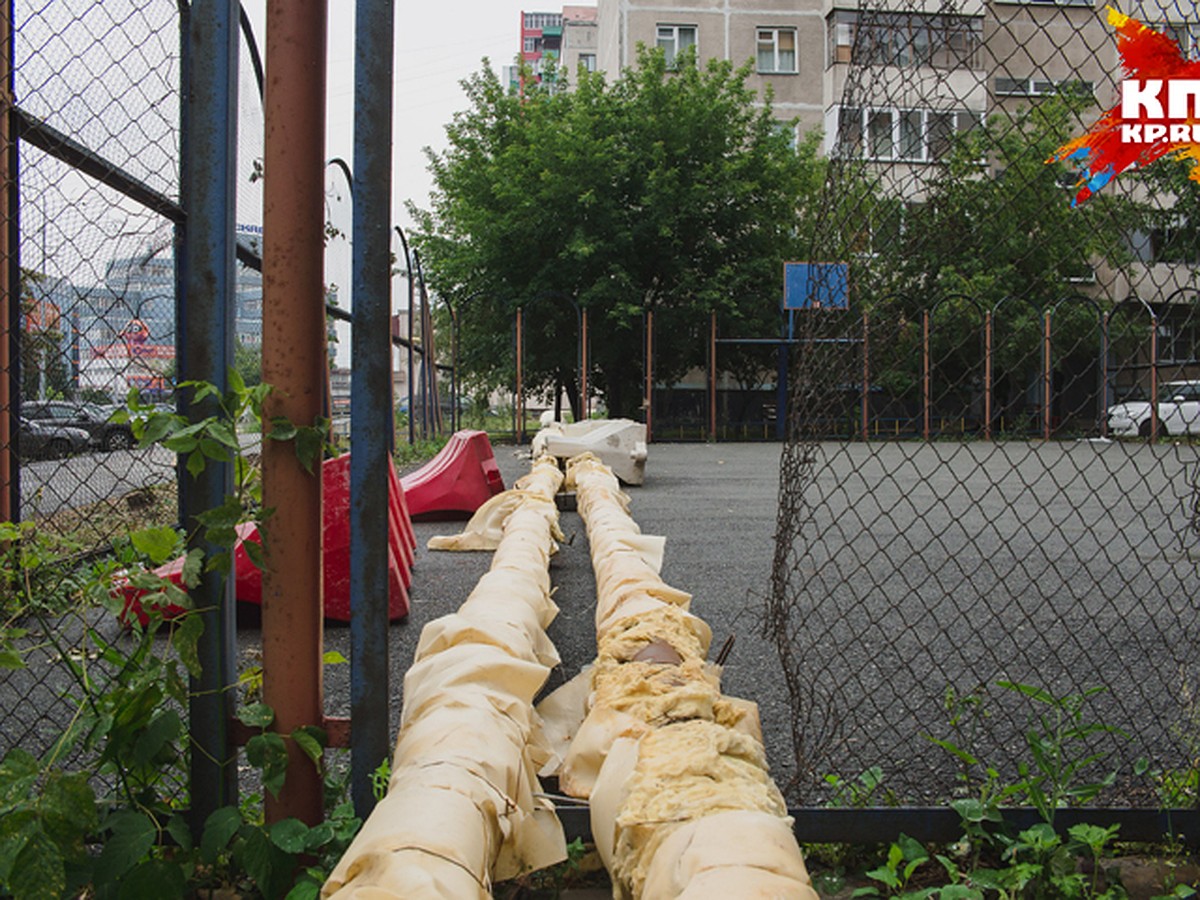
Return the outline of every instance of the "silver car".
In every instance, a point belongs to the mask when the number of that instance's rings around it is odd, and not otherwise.
[[[1159,384],[1157,410],[1160,436],[1200,434],[1200,381],[1173,381]],[[1149,437],[1151,429],[1151,405],[1149,401],[1127,401],[1108,408],[1107,413],[1109,433],[1113,436],[1134,436]]]
[[[28,459],[51,459],[64,458],[85,451],[91,439],[89,433],[83,429],[59,425],[53,423],[34,421],[21,417],[19,424],[19,444],[21,457]]]

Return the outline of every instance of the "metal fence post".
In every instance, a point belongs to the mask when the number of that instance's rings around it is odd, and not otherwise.
[[[861,417],[861,434],[863,442],[869,440],[869,414],[870,368],[870,347],[869,342],[870,336],[869,313],[864,311],[862,317],[862,343],[863,347],[862,362],[862,385],[861,400],[862,404]]]
[[[985,376],[984,380],[985,398],[985,440],[991,440],[993,423],[993,374],[994,352],[993,342],[994,334],[994,312],[990,310],[985,313]]]
[[[1043,347],[1043,439],[1048,441],[1051,437],[1052,423],[1052,359],[1051,330],[1051,311],[1046,311],[1043,316],[1044,322]]]
[[[708,411],[709,441],[716,442],[717,384],[717,319],[716,311],[712,310],[710,317],[709,356],[709,407]],[[782,417],[786,411],[782,409],[777,409],[777,417]]]
[[[351,688],[351,792],[357,816],[365,818],[373,808],[372,773],[388,757],[389,749],[388,518],[389,450],[392,433],[390,311],[390,251],[393,33],[394,17],[392,0],[358,0],[356,11],[355,70],[354,168],[358,179],[353,198],[353,297],[350,500]]]
[[[516,332],[515,352],[516,356],[516,394],[514,402],[514,441],[519,445],[523,443],[525,426],[523,370],[523,307],[517,307],[515,324]]]
[[[1157,442],[1160,427],[1158,405],[1158,315],[1151,311],[1150,354],[1150,394],[1149,398],[1150,408],[1150,443]]]
[[[5,408],[0,418],[0,520],[16,522],[20,516],[19,466],[16,461],[16,437],[19,430],[12,425],[19,414],[19,324],[20,320],[19,207],[19,185],[17,177],[19,158],[13,120],[14,24],[13,0],[3,6],[3,19],[0,23],[0,103],[0,173],[4,188],[5,220],[0,236],[3,246],[0,250],[0,278],[4,279],[0,289],[0,325],[5,332],[0,341],[0,401]]]
[[[581,336],[580,340],[581,350],[580,399],[580,408],[582,419],[586,420],[590,418],[590,398],[588,380],[588,369],[589,365],[588,352],[588,310],[584,307],[581,311]]]
[[[190,76],[184,115],[187,123],[185,179],[181,192],[188,215],[184,252],[186,303],[178,306],[179,380],[204,380],[226,390],[228,369],[233,360],[235,276],[235,233],[238,24],[237,3],[227,0],[196,0],[187,19],[187,68]],[[229,688],[235,683],[236,629],[233,581],[217,572],[207,572],[191,595],[205,626],[199,647],[202,675],[193,681],[190,709],[191,755],[191,827],[198,834],[211,811],[237,801],[237,770],[230,726],[234,697]],[[232,489],[232,466],[211,461],[197,477],[180,473],[180,510],[185,527],[194,532],[196,514],[220,506]],[[188,411],[193,421],[214,413],[214,402],[191,405]],[[210,554],[221,549],[210,545],[195,533],[189,542]]]
[[[645,316],[645,410],[646,440],[648,444],[652,439],[653,387],[653,355],[654,339],[653,310],[647,309]]]
[[[930,313],[928,309],[922,311],[922,395],[923,419],[922,428],[924,441],[929,442],[931,434],[931,381],[930,358]]]
[[[267,412],[301,426],[311,426],[322,413],[327,362],[323,263],[326,3],[322,0],[271,0],[267,3],[264,218],[263,379],[274,386]],[[275,730],[286,735],[298,727],[323,723],[322,644],[322,509],[320,460],[311,474],[303,468],[291,442],[265,441],[262,454],[264,505],[275,512],[266,524],[267,562],[263,574],[262,642],[265,702],[275,710]],[[293,816],[313,825],[323,817],[322,778],[310,760],[290,741],[287,780],[279,798],[265,797],[269,822]]]

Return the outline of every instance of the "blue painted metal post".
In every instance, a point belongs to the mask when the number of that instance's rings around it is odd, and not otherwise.
[[[389,647],[388,593],[388,465],[393,426],[392,411],[390,296],[393,28],[393,0],[358,0],[356,11],[354,161],[352,281],[353,290],[350,527],[351,553],[351,734],[352,796],[357,815],[365,817],[374,806],[371,773],[390,756],[388,667]]]
[[[3,185],[4,220],[0,237],[3,242],[0,277],[4,279],[0,295],[0,358],[0,402],[4,408],[0,421],[0,519],[15,522],[20,521],[21,505],[19,450],[19,428],[15,427],[20,413],[21,370],[20,365],[20,231],[19,148],[13,129],[15,50],[15,34],[14,3],[10,0],[3,7],[3,21],[0,25],[0,168]]]
[[[205,380],[225,389],[233,354],[235,275],[235,237],[238,5],[234,0],[194,0],[188,22],[184,117],[187,124],[182,199],[188,215],[183,259],[185,294],[178,303],[179,380]],[[230,728],[234,692],[226,689],[235,682],[236,628],[232,579],[208,571],[191,595],[205,622],[199,647],[202,676],[192,682],[193,698],[190,705],[191,759],[191,827],[198,835],[208,815],[217,808],[237,802],[236,758]],[[196,531],[196,514],[220,505],[232,489],[232,466],[210,463],[196,479],[180,472],[180,504],[182,520],[189,531]],[[212,402],[189,407],[193,421],[214,413]],[[190,542],[210,554],[219,550],[197,535]]]

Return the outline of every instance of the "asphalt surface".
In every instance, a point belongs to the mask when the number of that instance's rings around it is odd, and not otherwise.
[[[794,718],[804,746],[798,763],[792,747],[793,712],[783,665],[761,626],[779,525],[779,444],[652,444],[645,486],[629,488],[632,515],[644,532],[667,537],[663,579],[695,596],[691,610],[710,623],[714,653],[734,636],[724,675],[725,692],[758,701],[769,761],[781,785],[800,770],[810,786],[832,772],[851,782],[870,765],[883,766],[888,784],[904,802],[936,802],[954,786],[955,766],[924,734],[962,740],[975,729],[979,756],[1010,771],[1022,754],[1030,704],[993,686],[1002,679],[1044,686],[1058,696],[1103,684],[1106,689],[1090,701],[1088,717],[1125,730],[1129,738],[1099,735],[1134,804],[1158,801],[1138,792],[1129,771],[1140,755],[1165,768],[1185,763],[1200,744],[1200,614],[1200,536],[1195,527],[1200,457],[1194,444],[1092,443],[852,443],[823,445],[791,531],[792,677],[800,692]],[[403,679],[424,623],[458,609],[490,564],[490,554],[428,552],[428,537],[459,532],[462,521],[414,523],[418,541],[409,617],[390,626],[388,701],[393,734],[401,711]],[[594,657],[594,584],[585,529],[577,513],[563,512],[560,523],[568,538],[550,566],[560,612],[549,631],[562,659],[546,689],[569,679]],[[46,647],[27,672],[0,672],[0,748],[52,740],[69,708],[57,699],[70,685],[54,648]],[[329,716],[349,715],[349,666],[326,666],[325,707]],[[983,712],[966,715],[958,732],[950,732],[944,701],[948,686],[963,695],[986,687]],[[507,486],[528,470],[529,460],[518,447],[494,447]],[[261,631],[248,619],[237,630],[242,664],[254,664]],[[327,622],[325,648],[350,656],[350,629]],[[62,624],[59,645],[71,651],[82,621]],[[91,624],[115,638],[116,622],[102,616]],[[792,803],[829,799],[810,793],[788,793]]]
[[[953,789],[955,765],[925,734],[966,740],[950,729],[945,690],[980,693],[986,708],[971,722],[983,757],[1010,772],[1024,751],[1022,735],[1035,708],[1015,693],[994,688],[1000,679],[1039,685],[1060,696],[1105,684],[1106,690],[1089,702],[1088,717],[1125,730],[1130,739],[1100,736],[1110,764],[1139,802],[1131,764],[1140,755],[1164,763],[1200,742],[1200,725],[1185,734],[1196,705],[1192,691],[1200,682],[1192,650],[1200,640],[1198,538],[1190,523],[1198,458],[1192,445],[1091,442],[1040,444],[1016,442],[988,444],[849,443],[823,445],[793,540],[793,669],[800,674],[796,722],[805,744],[798,765],[792,744],[792,706],[776,647],[762,632],[763,603],[769,591],[779,508],[779,444],[653,444],[644,486],[629,488],[632,515],[644,532],[667,537],[663,579],[694,594],[692,610],[713,627],[713,655],[730,635],[736,639],[722,679],[725,692],[758,701],[769,760],[781,785],[802,769],[807,793],[788,792],[793,803],[828,799],[812,789],[830,772],[850,781],[873,764],[883,765],[890,789],[909,802],[934,802]],[[423,548],[428,536],[457,532],[460,523],[420,523],[410,617],[391,627],[392,723],[398,720],[404,674],[424,622],[458,608],[489,564],[489,554],[432,553]],[[548,689],[571,677],[594,657],[594,587],[585,529],[577,514],[564,511],[560,523],[570,539],[550,565],[561,613],[548,630],[562,658]],[[347,666],[327,669],[327,705],[333,715],[348,709]],[[529,463],[519,449],[494,448],[507,485],[526,471]],[[349,656],[349,631],[329,625],[325,644]]]

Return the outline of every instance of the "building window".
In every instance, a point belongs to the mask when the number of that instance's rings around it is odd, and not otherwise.
[[[1194,361],[1196,357],[1197,340],[1196,327],[1189,322],[1177,323],[1173,322],[1167,317],[1157,325],[1157,350],[1159,362],[1176,363],[1185,363]],[[1193,395],[1195,389],[1174,391],[1172,396],[1183,394],[1187,400],[1195,401],[1200,398]]]
[[[1000,76],[995,78],[995,94],[1005,96],[1044,96],[1057,93],[1070,94],[1076,96],[1094,97],[1094,84],[1090,81],[1070,79],[1056,80],[1029,78],[1015,78]]]
[[[531,53],[536,52],[537,46],[537,39],[533,37],[524,37],[523,48],[525,53]]]
[[[548,28],[560,27],[562,24],[562,15],[558,13],[525,13],[523,19],[525,30],[538,30]]]
[[[837,152],[844,157],[913,162],[933,162],[945,156],[953,146],[955,137],[982,125],[983,114],[975,111],[949,110],[845,107],[838,110],[837,129]]]
[[[579,64],[586,72],[595,72],[597,67],[597,56],[593,53],[581,53],[579,57]]]
[[[758,28],[757,33],[757,72],[767,74],[788,74],[797,72],[797,57],[796,53],[797,33],[795,28]]]
[[[851,62],[863,65],[882,65],[903,67],[926,66],[943,69],[964,68],[978,68],[978,53],[982,39],[982,20],[978,17],[936,14],[918,14],[880,10],[868,12],[837,10],[828,18],[829,64]]]
[[[697,31],[696,26],[684,25],[658,25],[656,33],[657,46],[664,51],[667,67],[673,67],[679,54],[687,47],[694,47],[697,42]]]

